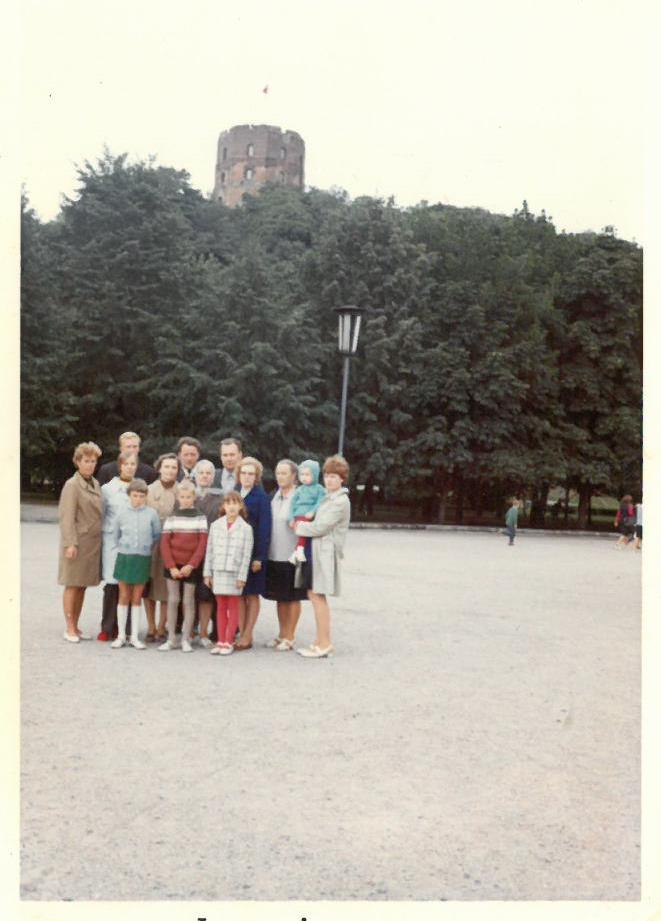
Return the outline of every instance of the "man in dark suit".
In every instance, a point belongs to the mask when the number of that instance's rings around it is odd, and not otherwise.
[[[138,460],[138,465],[136,471],[135,476],[144,480],[148,484],[154,482],[157,477],[155,470],[150,466],[144,463],[140,462],[139,457],[141,442],[140,436],[133,432],[125,432],[119,436],[118,442],[119,446],[118,453],[123,452],[134,453]],[[101,486],[108,482],[119,475],[117,460],[111,462],[103,464],[97,471],[95,476]]]
[[[213,483],[213,487],[220,489],[225,493],[231,490],[240,489],[240,485],[236,477],[236,469],[237,465],[242,458],[242,445],[240,439],[233,437],[229,437],[222,440],[219,447],[219,455],[221,463],[221,469],[217,469]]]
[[[194,468],[201,456],[202,452],[202,445],[198,439],[186,435],[181,437],[176,444],[175,449],[179,463],[180,468],[177,477],[177,482],[185,479],[189,479],[195,482]]]

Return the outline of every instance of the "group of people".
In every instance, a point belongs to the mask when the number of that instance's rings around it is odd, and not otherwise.
[[[220,468],[202,457],[202,444],[190,435],[180,438],[173,452],[160,455],[152,467],[140,460],[140,437],[132,431],[120,435],[118,459],[97,468],[102,451],[93,441],[78,444],[72,458],[77,471],[63,486],[59,507],[60,535],[59,583],[63,586],[64,640],[74,644],[90,638],[79,626],[86,588],[104,582],[102,617],[97,640],[110,642],[111,647],[145,649],[148,643],[157,643],[157,650],[192,652],[196,623],[201,646],[218,656],[252,649],[261,596],[276,602],[279,634],[266,644],[277,651],[292,651],[303,599],[311,601],[317,633],[312,644],[295,650],[309,659],[332,655],[330,607],[327,598],[340,593],[340,563],[350,519],[348,488],[349,466],[339,454],[327,458],[322,468],[313,458],[300,464],[284,458],[275,465],[276,489],[269,498],[262,485],[263,465],[256,457],[244,456],[239,438],[224,438],[219,447]],[[140,638],[143,603],[147,622],[146,637]]]

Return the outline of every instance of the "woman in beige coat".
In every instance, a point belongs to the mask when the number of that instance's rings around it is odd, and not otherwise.
[[[326,596],[340,594],[340,562],[343,556],[343,548],[350,521],[350,503],[347,490],[344,485],[348,481],[349,467],[343,456],[335,455],[326,460],[323,467],[324,484],[328,493],[318,507],[313,522],[297,522],[296,535],[312,538],[312,572],[308,595],[313,607],[316,623],[316,638],[310,647],[296,650],[301,656],[312,658],[329,656],[333,650],[330,634],[330,610]]]
[[[146,642],[153,642],[166,639],[166,627],[168,594],[163,562],[160,550],[160,542],[157,541],[153,549],[150,577],[150,586],[148,596],[143,599],[148,623]],[[176,486],[179,464],[176,454],[167,452],[159,457],[154,466],[159,478],[148,486],[147,505],[157,511],[162,528],[166,519],[173,513],[176,500]],[[158,601],[160,605],[158,627],[156,623],[156,605]]]
[[[101,578],[102,503],[100,487],[93,475],[101,450],[94,442],[80,443],[74,451],[73,461],[78,471],[64,485],[59,502],[60,546],[58,583],[64,586],[63,609],[65,620],[64,640],[77,644],[82,639],[92,639],[78,628],[86,587],[100,584]]]

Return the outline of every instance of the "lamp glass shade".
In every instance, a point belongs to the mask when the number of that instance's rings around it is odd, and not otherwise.
[[[357,348],[359,335],[360,331],[362,310],[353,306],[345,308],[336,308],[338,315],[338,349],[341,354],[347,356],[355,355]]]

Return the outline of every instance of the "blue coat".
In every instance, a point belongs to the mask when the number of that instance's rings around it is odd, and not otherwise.
[[[243,594],[263,594],[266,588],[266,563],[268,556],[271,535],[272,523],[271,504],[268,496],[261,485],[255,485],[243,499],[248,513],[248,521],[253,530],[254,541],[251,561],[258,560],[262,562],[262,568],[260,572],[256,573],[249,572],[248,579]]]

